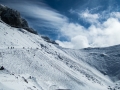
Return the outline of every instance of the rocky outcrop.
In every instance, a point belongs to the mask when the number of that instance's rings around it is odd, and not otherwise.
[[[1,65],[0,70],[4,70],[4,67],[2,66]]]
[[[59,44],[52,40],[50,40],[50,38],[46,36],[41,36],[46,42],[54,44],[59,45]]]
[[[0,16],[2,21],[3,21],[9,25],[13,27],[20,28],[22,28],[32,33],[37,34],[38,34],[37,31],[36,31],[32,28],[30,28],[26,20],[22,18],[19,12],[15,10],[12,9],[0,4]],[[54,42],[56,41],[51,40],[46,36],[42,36],[42,37],[46,42],[58,45],[58,43]]]
[[[37,31],[33,30],[35,29],[30,28],[26,20],[22,18],[19,12],[15,10],[9,8],[3,5],[0,5],[0,12],[1,20],[8,24],[9,25],[13,27],[20,28],[22,28],[32,33],[37,34]]]

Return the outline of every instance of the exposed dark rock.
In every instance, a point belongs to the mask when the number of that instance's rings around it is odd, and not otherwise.
[[[50,41],[50,38],[46,36],[41,36],[44,40],[49,41]]]
[[[23,77],[22,77],[25,82],[28,83],[27,79],[26,79]]]
[[[41,36],[46,42],[54,44],[59,45],[59,44],[52,40],[50,40],[50,38],[46,36]]]
[[[4,67],[2,66],[1,65],[0,70],[4,70]]]
[[[34,30],[34,29],[26,27],[24,27],[22,28],[32,33],[37,34],[38,34],[37,31]]]
[[[28,31],[32,33],[37,34],[37,31],[33,30],[35,29],[30,28],[26,20],[22,18],[19,12],[15,10],[9,8],[3,5],[0,5],[0,12],[1,20],[8,24],[9,25],[13,27],[26,29]]]

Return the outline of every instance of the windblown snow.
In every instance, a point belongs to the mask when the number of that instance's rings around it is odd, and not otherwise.
[[[0,66],[2,66],[6,69],[0,71],[0,90],[63,90],[115,90],[120,90],[119,84],[120,74],[120,58],[119,53],[120,51],[118,49],[117,53],[111,51],[113,50],[115,51],[114,47],[95,49],[87,49],[75,50],[62,48],[60,47],[47,42],[42,39],[40,35],[36,35],[29,32],[21,28],[14,28],[8,25],[1,21],[0,22]],[[109,71],[113,69],[111,68],[115,69],[111,72]],[[117,66],[114,68],[113,64]],[[111,73],[114,73],[115,70],[115,75]],[[118,55],[119,56],[114,56],[114,55]]]

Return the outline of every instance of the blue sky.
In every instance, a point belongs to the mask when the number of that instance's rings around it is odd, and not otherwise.
[[[37,30],[40,34],[48,36],[52,39],[57,41],[61,46],[69,48],[74,48],[76,49],[88,47],[103,47],[115,45],[120,44],[120,34],[119,36],[120,30],[120,11],[119,7],[120,1],[118,0],[19,0],[21,1],[15,0],[0,0],[1,3],[6,5],[21,12],[22,17],[26,18],[28,21],[30,26]]]

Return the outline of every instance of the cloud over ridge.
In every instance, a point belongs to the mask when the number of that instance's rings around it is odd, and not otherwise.
[[[65,40],[65,42],[57,41],[60,45],[66,48],[68,47],[77,49],[81,48],[92,47],[104,47],[120,44],[120,34],[119,36],[120,30],[120,12],[113,12],[111,13],[109,18],[108,18],[104,21],[102,23],[98,20],[99,18],[97,14],[92,14],[88,12],[86,14],[86,10],[84,13],[83,11],[83,15],[85,14],[84,18],[83,16],[82,16],[86,21],[90,21],[91,25],[87,28],[86,28],[83,26],[79,24],[73,23],[68,23],[61,28],[61,30],[63,33],[63,34],[68,36],[69,39],[70,37],[70,41],[66,42]],[[95,21],[93,24],[92,20]]]

